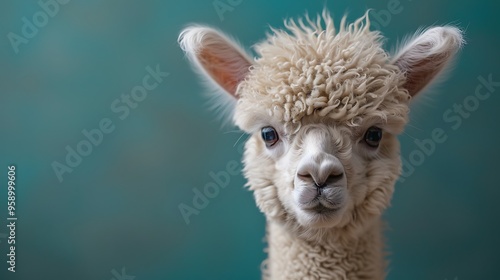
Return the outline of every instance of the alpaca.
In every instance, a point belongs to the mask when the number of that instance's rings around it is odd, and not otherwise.
[[[371,31],[368,13],[354,22],[347,25],[345,16],[337,29],[328,11],[324,11],[315,21],[309,18],[285,21],[285,30],[273,29],[266,39],[254,46],[258,57],[253,59],[232,39],[217,30],[203,26],[191,26],[183,30],[179,37],[179,43],[189,59],[201,75],[212,87],[217,104],[224,109],[228,108],[235,125],[250,135],[245,147],[243,172],[259,208],[266,215],[267,227],[268,257],[263,266],[263,279],[385,279],[387,264],[383,247],[381,214],[389,205],[401,167],[399,142],[397,136],[407,124],[410,102],[440,75],[464,43],[461,31],[453,26],[433,27],[424,30],[403,42],[395,54],[388,54],[382,47],[382,37],[379,32]]]

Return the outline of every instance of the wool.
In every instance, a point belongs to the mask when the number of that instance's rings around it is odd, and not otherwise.
[[[402,86],[406,79],[399,69],[393,65],[382,47],[380,33],[369,30],[369,20],[367,15],[348,26],[343,19],[338,30],[334,28],[333,20],[327,13],[323,13],[323,20],[315,22],[308,20],[309,27],[300,19],[298,25],[292,20],[285,23],[289,31],[274,30],[266,40],[255,47],[260,56],[255,62],[247,77],[240,85],[237,92],[239,96],[234,119],[239,127],[251,133],[261,126],[253,127],[261,118],[277,127],[284,126],[284,133],[292,137],[304,124],[319,122],[333,122],[336,129],[350,132],[359,127],[364,130],[368,124],[379,123],[395,134],[401,132],[407,121],[409,94]],[[297,226],[287,210],[281,209],[272,174],[276,173],[271,159],[267,165],[260,159],[265,152],[265,148],[255,136],[248,142],[244,159],[245,165],[244,174],[261,210],[274,220],[291,224],[290,228],[298,234],[312,239],[321,238],[326,234],[324,229],[310,229]],[[343,222],[345,226],[342,230],[351,232],[362,230],[365,220],[379,215],[386,207],[393,190],[393,184],[399,174],[400,165],[397,153],[391,153],[376,162],[371,162],[355,177],[366,184],[366,190],[362,193],[369,193],[368,199],[356,201],[358,205],[351,205],[352,215],[345,218]],[[352,137],[346,137],[346,132],[335,135],[337,149],[348,155],[352,152]],[[386,140],[388,151],[397,150],[398,144],[387,135]],[[382,165],[386,167],[381,175],[375,172],[380,169],[371,165]],[[347,158],[342,161],[348,165],[351,158]],[[352,180],[352,190],[358,183]]]
[[[299,25],[292,20],[285,22],[288,31],[274,30],[265,41],[257,44],[255,48],[259,56],[246,78],[240,85],[237,92],[239,99],[234,122],[242,128],[252,130],[244,121],[249,117],[241,115],[248,111],[261,113],[276,117],[295,130],[299,129],[302,117],[313,115],[330,118],[354,126],[358,123],[359,116],[374,116],[384,119],[391,119],[404,125],[407,108],[404,104],[411,98],[402,85],[405,80],[403,73],[393,64],[389,62],[389,57],[382,47],[382,38],[379,32],[369,30],[370,22],[367,14],[348,26],[344,17],[337,31],[333,21],[328,13],[324,12],[322,21],[313,22],[307,17],[307,24],[299,18]]]
[[[463,44],[461,31],[457,27],[448,26],[425,29],[404,42],[396,53],[391,55],[383,49],[383,38],[379,32],[370,30],[368,13],[349,25],[344,17],[337,28],[326,9],[315,21],[306,16],[302,19],[285,21],[283,30],[272,28],[266,39],[254,46],[257,56],[253,59],[229,37],[214,29],[198,25],[186,28],[179,37],[179,43],[202,78],[210,84],[218,106],[228,111],[236,126],[251,135],[245,145],[243,174],[259,208],[266,216],[267,225],[268,259],[263,262],[263,279],[385,279],[387,264],[384,250],[382,213],[390,205],[395,183],[401,171],[400,149],[397,137],[407,124],[411,100],[443,72]],[[271,145],[260,134],[265,129],[274,133]],[[374,130],[380,135],[373,140],[367,134]],[[307,204],[316,205],[314,209],[307,208]]]

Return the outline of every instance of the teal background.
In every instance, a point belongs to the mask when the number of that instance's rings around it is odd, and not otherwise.
[[[186,225],[178,209],[180,203],[192,205],[193,188],[201,189],[213,180],[208,174],[225,170],[227,163],[240,160],[239,144],[247,138],[233,127],[221,128],[215,114],[207,109],[202,87],[177,45],[178,32],[189,23],[196,22],[217,27],[238,38],[247,48],[262,39],[269,26],[282,27],[283,18],[302,16],[306,10],[315,15],[326,5],[338,22],[346,11],[351,21],[363,15],[367,8],[373,8],[375,14],[388,9],[389,1],[242,1],[220,18],[211,1],[89,1],[62,4],[59,12],[15,53],[7,37],[9,31],[20,35],[24,17],[30,19],[40,8],[36,1],[1,1],[0,6],[0,227],[0,279],[120,279],[114,273],[124,272],[136,280],[163,279],[258,279],[264,254],[265,219],[256,207],[251,193],[243,188],[244,180],[241,175],[231,176],[229,186],[224,189]],[[398,183],[391,207],[385,215],[389,225],[386,233],[390,262],[388,279],[497,279],[500,245],[498,160],[500,87],[455,129],[443,119],[443,113],[475,92],[479,76],[500,81],[498,1],[462,1],[400,0],[402,10],[380,27],[385,36],[388,51],[400,39],[423,26],[452,23],[465,29],[467,43],[448,79],[413,105],[410,127],[401,137],[403,159],[417,148],[413,139],[430,138],[433,128],[442,128],[448,136],[405,181]],[[116,128],[71,172],[64,175],[60,183],[50,165],[55,161],[63,163],[67,145],[74,148],[84,137],[81,130],[97,128],[103,118],[111,119]],[[141,83],[148,65],[170,73],[123,121],[110,108],[111,102]],[[7,272],[6,214],[8,164],[17,165],[17,273]]]

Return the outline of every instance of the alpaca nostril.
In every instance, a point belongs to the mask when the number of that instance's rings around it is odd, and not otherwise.
[[[303,174],[298,173],[297,176],[303,180],[311,180],[315,181],[314,180],[311,174],[307,173],[303,173]]]
[[[338,185],[340,181],[344,180],[344,168],[341,162],[335,157],[325,153],[322,154],[305,157],[297,169],[296,178],[302,182],[302,184],[320,189],[330,186]]]
[[[315,177],[308,173],[297,173],[297,177],[304,181],[313,183],[317,188],[323,188],[325,184],[325,182],[319,183]]]
[[[325,179],[327,180],[321,181],[317,180],[314,176],[308,173],[297,173],[297,177],[304,181],[313,183],[316,188],[323,188],[326,186],[331,185],[338,181],[342,179],[344,175],[343,171],[342,173],[339,173],[331,174]]]
[[[333,174],[329,175],[325,183],[324,183],[325,185],[332,184],[342,179],[344,175],[344,173],[336,173],[338,174]]]
[[[320,183],[314,181],[315,186],[318,188],[323,188],[328,185],[331,185],[338,181],[342,179],[343,175],[343,173],[338,173],[340,174],[335,174],[329,175],[325,181]]]

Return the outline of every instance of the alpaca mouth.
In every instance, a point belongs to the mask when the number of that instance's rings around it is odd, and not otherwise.
[[[316,206],[309,208],[304,209],[305,211],[310,212],[317,214],[328,214],[336,212],[341,208],[340,206],[332,207],[328,207],[322,204],[323,203],[318,203]]]
[[[303,211],[307,212],[311,214],[330,214],[339,211],[343,207],[345,198],[344,195],[343,188],[335,187],[333,188],[328,188],[318,192],[316,190],[309,188],[301,192],[298,198],[298,202]]]

